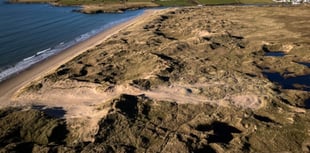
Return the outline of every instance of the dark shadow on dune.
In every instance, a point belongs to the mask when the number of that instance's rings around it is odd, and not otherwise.
[[[62,107],[47,107],[43,105],[33,105],[32,108],[38,110],[39,110],[45,113],[46,115],[58,118],[63,118],[66,113],[65,109],[64,111]]]
[[[209,136],[207,139],[209,143],[223,143],[228,144],[233,138],[232,132],[233,133],[241,133],[241,131],[234,127],[227,124],[228,123],[218,122],[214,122],[210,125],[214,131],[214,134]]]
[[[23,143],[17,143],[15,148],[12,148],[12,150],[8,150],[8,152],[12,152],[23,153],[31,153],[33,149],[34,145],[34,143],[30,142],[27,142]]]
[[[128,117],[128,118],[132,119],[136,118],[136,117],[138,114],[138,107],[137,109],[138,100],[136,96],[128,95],[124,94],[120,96],[120,100],[116,103],[115,107],[119,109],[120,109],[121,113]]]
[[[268,117],[254,114],[253,117],[258,120],[263,122],[270,123],[275,123],[273,120]]]
[[[216,121],[209,125],[207,124],[201,124],[196,127],[196,130],[203,132],[212,131],[213,129],[213,134],[212,134],[207,137],[208,143],[221,143],[228,144],[233,138],[232,132],[233,133],[240,133],[242,132],[238,129],[234,127],[227,124],[227,123]]]
[[[197,149],[193,149],[193,152],[196,153],[216,153],[216,151],[211,147],[207,145],[206,145],[202,146],[202,147]]]
[[[69,133],[69,130],[67,128],[67,123],[65,122],[60,123],[62,124],[57,124],[59,125],[52,130],[52,134],[50,135],[49,140],[50,142],[54,142],[58,144],[64,144],[66,143],[65,140],[67,137]]]

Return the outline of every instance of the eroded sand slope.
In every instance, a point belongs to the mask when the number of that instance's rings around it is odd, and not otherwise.
[[[47,107],[40,107],[43,111],[51,107],[62,107],[68,130],[67,137],[61,142],[57,141],[33,146],[31,150],[59,150],[93,152],[278,152],[309,152],[310,141],[309,92],[309,80],[310,68],[305,63],[310,63],[310,6],[288,7],[254,7],[222,6],[214,7],[187,8],[164,10],[160,15],[152,16],[149,20],[123,30],[96,47],[85,52],[57,69],[57,71],[33,82],[28,86],[20,90],[13,99],[16,105],[42,105]],[[277,73],[286,79],[304,76],[304,81],[285,87],[271,81],[266,77],[270,73]],[[278,57],[265,55],[282,51],[286,56]],[[1,143],[5,150],[8,143]],[[51,146],[55,142],[59,146]],[[11,113],[5,113],[8,118]]]

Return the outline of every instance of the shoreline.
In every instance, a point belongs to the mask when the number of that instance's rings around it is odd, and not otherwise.
[[[122,30],[135,24],[135,22],[140,20],[146,18],[156,12],[156,10],[145,10],[142,14],[129,20],[109,28],[93,36],[86,40],[76,44],[66,49],[61,52],[35,64],[28,68],[0,82],[0,98],[1,106],[8,106],[11,102],[10,100],[18,90],[25,86],[31,82],[44,76],[52,72],[60,66],[65,63],[69,61],[75,57],[103,42],[110,37],[115,34]]]
[[[310,104],[310,94],[306,89],[310,78],[305,78],[303,82],[286,80],[310,74],[309,62],[310,36],[309,26],[310,6],[288,7],[275,7],[271,6],[261,7],[229,7],[194,7],[158,10],[142,19],[131,20],[134,24],[127,24],[118,32],[107,39],[102,43],[67,62],[54,71],[55,65],[50,65],[52,72],[36,74],[38,78],[19,90],[11,99],[11,107],[0,109],[0,126],[4,128],[0,132],[1,145],[0,152],[18,151],[23,152],[47,152],[51,151],[66,152],[133,152],[137,153],[152,152],[276,152],[310,152]],[[269,78],[264,72],[276,73],[275,77]],[[279,84],[272,79],[281,76]],[[293,83],[292,87],[285,88],[286,83]],[[278,56],[278,52],[283,52],[283,56]],[[44,72],[50,72],[47,66]]]

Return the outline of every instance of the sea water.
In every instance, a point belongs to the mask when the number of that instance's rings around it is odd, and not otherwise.
[[[75,44],[85,40],[95,35],[104,30],[142,14],[144,10],[127,11],[121,14],[107,14],[103,13],[99,14],[84,14],[72,11],[78,9],[77,7],[57,7],[47,4],[10,4],[2,0],[0,0],[0,82],[12,75],[24,70],[34,64],[62,51],[67,48]]]

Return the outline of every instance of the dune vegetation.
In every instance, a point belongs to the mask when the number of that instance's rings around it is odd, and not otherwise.
[[[120,13],[126,10],[143,8],[158,7],[169,7],[184,6],[207,5],[215,5],[238,4],[269,4],[273,2],[272,0],[9,0],[10,2],[17,3],[50,3],[54,5],[61,6],[82,6],[82,9],[78,11],[85,13],[96,13],[107,12],[112,13],[116,12]]]
[[[167,153],[174,152],[186,153],[221,152],[310,152],[310,95],[309,38],[310,8],[306,5],[299,6],[216,6],[173,8],[153,11],[150,15],[135,22],[94,47],[73,58],[49,73],[33,81],[21,89],[12,97],[15,105],[28,107],[4,109],[0,111],[0,152],[24,151],[29,152],[159,152]]]

